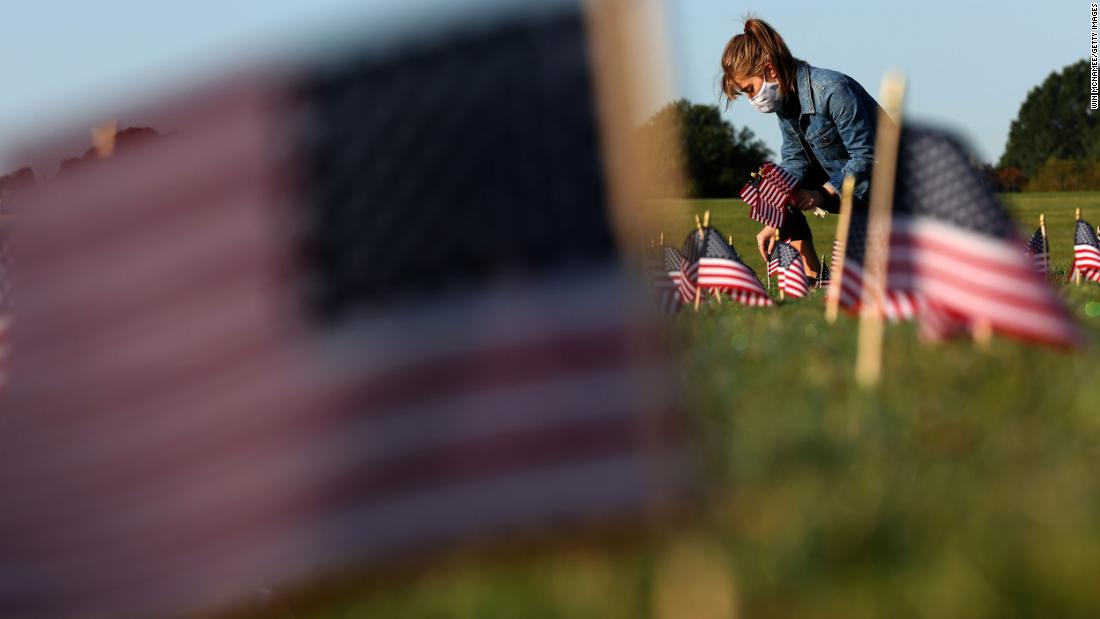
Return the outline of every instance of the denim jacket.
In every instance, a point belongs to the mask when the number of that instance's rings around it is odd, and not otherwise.
[[[869,189],[869,177],[873,162],[873,155],[879,106],[858,82],[844,74],[799,62],[797,70],[797,107],[792,101],[777,113],[783,139],[781,166],[797,178],[803,179],[814,160],[825,170],[830,185],[838,192],[846,175],[852,175],[856,181],[854,198],[863,201]]]

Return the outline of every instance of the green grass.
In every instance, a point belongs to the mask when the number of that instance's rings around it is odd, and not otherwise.
[[[328,597],[298,615],[320,619],[344,617],[650,617],[670,548],[687,538],[719,557],[697,567],[729,582],[741,617],[929,617],[1100,616],[1096,580],[1100,567],[1100,357],[1095,344],[1079,352],[1061,352],[997,339],[985,350],[964,341],[925,347],[910,324],[887,328],[883,385],[875,391],[860,390],[852,381],[856,323],[844,315],[836,326],[824,324],[822,296],[816,290],[811,298],[770,308],[746,308],[726,303],[674,318],[674,333],[689,347],[686,359],[699,454],[705,464],[711,494],[703,513],[633,544],[587,545],[486,559],[460,553],[407,577]],[[1100,193],[1010,195],[1005,199],[1025,234],[1033,232],[1040,212],[1046,212],[1054,262],[1063,270],[1070,260],[1074,206],[1093,224],[1100,222]],[[757,230],[738,201],[666,202],[664,230],[676,245],[692,227],[690,213],[711,210],[712,224],[733,238],[747,262],[760,273],[763,264],[752,240]],[[1063,288],[1062,292],[1093,342],[1099,334],[1100,314],[1100,285]],[[836,218],[812,221],[819,253],[828,253]]]

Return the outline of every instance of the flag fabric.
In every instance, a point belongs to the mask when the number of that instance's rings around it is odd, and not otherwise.
[[[1049,246],[1047,240],[1040,227],[1036,229],[1026,246],[1027,253],[1031,260],[1036,271],[1045,275],[1049,269]]]
[[[669,270],[666,258],[665,246],[661,246],[647,253],[647,269],[658,312],[662,315],[673,315],[678,312],[682,304],[682,295],[680,284],[682,276],[679,270],[679,260],[676,261],[674,270]]]
[[[741,304],[757,306],[769,306],[773,304],[766,290],[752,269],[744,264],[736,250],[726,242],[721,233],[712,227],[707,227],[701,233],[698,229],[690,232],[685,240],[682,252],[688,267],[684,272],[687,280],[704,291],[714,290],[728,294],[732,299]]]
[[[763,224],[776,228],[782,227],[791,198],[791,195],[797,184],[798,179],[779,166],[771,162],[767,162],[762,167],[758,176],[743,187],[740,196],[750,207],[750,218]]]
[[[1078,220],[1076,227],[1074,246],[1074,258],[1069,272],[1071,277],[1078,270],[1084,279],[1100,283],[1100,244],[1097,234],[1086,221]]]
[[[18,617],[205,615],[233,607],[262,587],[300,583],[480,539],[498,544],[512,536],[633,519],[674,506],[691,479],[668,357],[644,346],[655,334],[617,249],[609,210],[583,13],[580,6],[471,25],[468,31],[418,39],[411,47],[346,54],[298,73],[237,75],[135,116],[157,118],[178,133],[57,179],[16,203],[17,327],[12,333],[11,376],[0,409],[0,615]],[[449,97],[422,97],[424,82],[446,89]]]
[[[693,303],[695,294],[694,286],[689,278],[685,277],[683,270],[686,266],[684,258],[676,248],[662,244],[661,249],[661,253],[663,260],[663,266],[668,275],[676,285],[681,304]]]
[[[968,331],[981,324],[998,333],[1056,346],[1073,346],[1077,341],[1077,330],[1066,307],[1020,251],[1015,226],[979,172],[974,169],[964,148],[953,138],[943,132],[910,126],[903,130],[898,155],[897,179],[891,228],[889,272],[898,267],[898,289],[917,293],[926,309],[920,313],[935,312],[939,325],[958,325],[957,329],[928,328],[928,332]]]
[[[803,259],[799,252],[787,242],[778,242],[775,251],[778,267],[778,286],[788,297],[797,298],[804,298],[808,293],[809,289]]]
[[[10,234],[10,223],[5,223],[0,229],[0,393],[2,393],[7,383],[8,377],[8,370],[9,344],[14,315],[13,290],[13,274],[12,249],[9,242]]]
[[[841,250],[845,252],[838,305],[850,313],[861,312],[864,280],[864,262],[867,234],[867,211],[863,209],[852,209],[847,245],[843,248],[839,242],[834,240],[832,260],[835,265],[839,259]],[[899,256],[895,255],[892,235],[891,251],[888,262],[887,284],[880,308],[883,317],[891,321],[909,320],[915,318],[923,307],[919,294],[907,288],[910,284],[906,277],[906,271],[899,262]]]
[[[767,274],[768,278],[777,276],[779,272],[778,249],[778,242],[773,247],[767,262]]]
[[[9,242],[10,230],[10,224],[4,224],[8,227],[0,228],[0,393],[2,393],[7,383],[8,377],[8,370],[9,344],[14,313],[14,308],[12,296],[13,288],[13,277],[11,256],[12,252]]]

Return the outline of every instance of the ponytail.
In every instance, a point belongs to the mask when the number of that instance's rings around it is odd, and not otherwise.
[[[785,96],[796,90],[797,59],[793,57],[781,36],[768,24],[762,20],[750,17],[744,21],[744,32],[733,37],[727,44],[722,56],[722,91],[728,100],[733,100],[741,93],[735,82],[736,79],[751,76],[763,75],[766,65],[771,64],[775,69],[781,93]]]

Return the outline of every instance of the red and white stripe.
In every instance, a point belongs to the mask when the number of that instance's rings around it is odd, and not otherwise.
[[[780,270],[778,280],[779,286],[788,297],[797,298],[804,298],[809,292],[803,261],[800,259],[791,263],[787,268]]]
[[[777,229],[782,227],[785,221],[785,210],[758,205],[751,207],[749,215],[751,219],[760,223]]]
[[[762,307],[766,307],[774,304],[769,297],[758,293],[744,290],[732,290],[727,293],[730,299],[740,304],[749,306]]]
[[[650,271],[650,281],[656,300],[659,312],[664,315],[671,315],[676,313],[682,305],[680,286],[677,280],[682,277],[678,271],[665,271],[662,266],[653,264]]]
[[[924,306],[920,295],[912,291],[888,287],[882,302],[882,316],[891,321],[911,320],[919,315]],[[851,313],[861,312],[863,289],[864,273],[861,265],[845,259],[843,274],[833,272],[832,277],[841,277],[840,307]],[[906,272],[906,268],[900,268],[892,258],[890,280],[892,284],[902,279],[902,274]],[[834,261],[837,254],[834,250]]]
[[[750,207],[749,215],[751,219],[772,227],[779,228],[785,223],[786,207],[790,202],[790,196],[797,182],[796,178],[774,163],[768,162],[761,169],[760,179],[755,183],[749,183],[741,191],[741,197]]]
[[[1047,254],[1042,253],[1036,254],[1031,254],[1029,251],[1029,255],[1032,261],[1033,266],[1038,273],[1045,275],[1049,269],[1048,258]]]
[[[1032,265],[1018,250],[1015,244],[928,218],[896,217],[892,223],[890,277],[893,277],[894,261],[908,272],[906,289],[917,291],[929,304],[949,313],[965,317],[968,321],[988,324],[992,329],[1021,338],[1056,345],[1071,346],[1076,343],[1077,333],[1063,306],[1043,279],[1037,276]]]
[[[686,259],[681,258],[682,268],[678,281],[681,298],[684,304],[694,303],[697,288],[695,282],[698,272],[698,263],[694,263],[688,264]]]
[[[760,301],[761,306],[773,304],[766,291],[754,274],[746,265],[734,260],[715,258],[700,258],[697,264],[696,285],[706,290],[714,290],[735,292],[740,291],[750,296],[755,295],[763,298],[767,301]]]
[[[1080,271],[1083,278],[1095,282],[1100,282],[1100,249],[1087,244],[1077,244],[1074,248],[1074,260],[1070,270],[1071,277],[1075,271]]]

